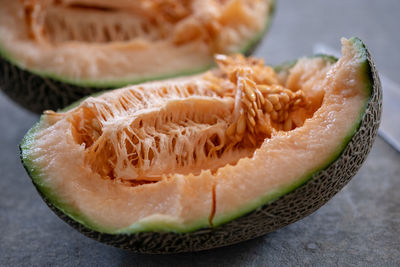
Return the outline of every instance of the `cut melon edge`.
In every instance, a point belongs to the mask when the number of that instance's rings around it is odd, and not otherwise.
[[[164,232],[187,233],[195,231],[204,228],[210,228],[208,218],[201,218],[189,224],[183,224],[173,220],[143,220],[135,223],[125,228],[117,230],[111,230],[96,223],[79,212],[52,193],[52,189],[43,182],[45,175],[26,153],[31,149],[36,133],[40,128],[43,116],[28,132],[20,143],[20,158],[33,183],[40,194],[48,205],[52,205],[57,209],[75,221],[90,229],[101,233],[114,234],[133,234],[143,232]],[[362,73],[364,88],[368,95],[356,121],[341,142],[336,150],[322,166],[317,166],[309,173],[303,176],[282,188],[267,193],[261,197],[255,199],[249,204],[234,212],[217,217],[213,219],[213,227],[217,227],[247,214],[255,210],[271,203],[283,196],[301,187],[311,180],[317,174],[338,160],[346,147],[359,128],[374,88],[373,68],[370,64],[368,52],[360,39],[354,37],[349,39],[357,53],[360,60],[360,70]],[[313,57],[320,57],[326,60],[332,61],[334,57],[323,55],[317,55]],[[64,109],[67,110],[77,105],[79,101]],[[285,64],[281,71],[294,64]]]
[[[254,200],[249,204],[229,214],[225,214],[224,216],[215,217],[213,220],[213,226],[216,227],[234,220],[275,201],[287,194],[294,191],[313,179],[317,174],[331,165],[338,160],[353,137],[360,127],[363,118],[374,89],[373,69],[370,64],[369,58],[369,54],[363,42],[358,37],[352,37],[349,40],[353,47],[357,52],[360,62],[360,69],[363,79],[364,89],[368,96],[363,106],[360,110],[358,118],[353,124],[352,128],[347,133],[344,137],[343,141],[329,158],[322,166],[318,166],[308,173],[284,187],[278,188],[277,190],[267,193],[261,197]],[[276,71],[284,71],[294,66],[298,60],[294,60],[275,67]],[[321,54],[319,54],[309,57],[310,59],[318,57],[330,62],[335,62],[339,59],[333,56]]]
[[[212,58],[210,58],[209,64],[194,67],[193,69],[177,70],[173,72],[153,76],[151,75],[138,77],[134,76],[129,78],[117,79],[119,78],[105,80],[93,79],[72,79],[68,77],[65,77],[59,74],[32,68],[28,68],[19,63],[0,43],[0,65],[2,59],[22,70],[32,73],[46,79],[51,79],[60,82],[82,87],[100,88],[117,88],[125,86],[129,84],[138,84],[150,81],[158,80],[162,80],[179,77],[192,75],[200,73],[210,69],[215,66]],[[268,11],[267,18],[262,29],[254,34],[251,38],[242,44],[238,50],[231,54],[238,53],[249,55],[256,47],[270,28],[275,13],[276,5],[276,0],[271,0],[270,7]]]
[[[33,161],[26,152],[30,150],[34,141],[35,135],[40,128],[43,116],[41,116],[40,120],[29,130],[19,145],[21,161],[31,180],[38,192],[44,200],[47,205],[52,206],[75,221],[90,229],[103,233],[112,234],[128,234],[142,232],[175,232],[180,233],[191,232],[209,226],[209,218],[205,217],[184,225],[166,215],[157,215],[152,218],[150,216],[129,226],[128,227],[116,230],[102,226],[89,218],[64,201],[58,196],[54,194],[52,188],[44,182],[46,175],[41,170]]]

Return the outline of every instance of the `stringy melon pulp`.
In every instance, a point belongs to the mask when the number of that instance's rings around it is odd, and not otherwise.
[[[216,56],[219,69],[198,76],[128,87],[87,99],[71,110],[60,113],[46,111],[34,132],[34,136],[22,145],[24,158],[37,168],[34,180],[52,203],[76,220],[93,229],[104,232],[158,231],[189,231],[202,227],[220,224],[278,196],[304,181],[305,177],[325,164],[339,153],[346,137],[354,132],[368,98],[365,88],[361,60],[365,60],[351,41],[343,40],[343,58],[336,63],[321,57],[300,59],[289,71],[276,74],[272,68],[264,66],[262,61],[237,57]]]
[[[128,83],[151,78],[162,77],[197,71],[211,67],[213,53],[229,53],[247,50],[254,40],[259,39],[266,26],[273,3],[269,0],[152,0],[129,1],[123,0],[114,1],[92,0],[28,0],[12,1],[0,0],[0,53],[19,66],[39,74],[76,84],[102,87]]]

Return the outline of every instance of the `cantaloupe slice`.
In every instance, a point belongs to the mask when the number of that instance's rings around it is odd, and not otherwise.
[[[321,56],[300,59],[290,66],[274,69],[253,58],[217,56],[218,68],[201,75],[128,87],[88,98],[61,112],[46,111],[39,122],[27,134],[21,144],[21,158],[36,187],[51,208],[65,220],[87,235],[107,243],[141,252],[173,252],[198,250],[230,244],[269,232],[304,217],[325,203],[355,174],[367,155],[375,137],[379,123],[381,107],[381,90],[374,66],[365,47],[359,39],[342,40],[343,57],[337,61],[331,57]]]
[[[146,81],[191,74],[204,71],[213,66],[213,53],[248,53],[262,37],[269,23],[274,4],[274,0],[184,0],[174,1],[168,0],[110,1],[88,0],[30,0],[12,1],[0,0],[0,77],[4,77],[1,88],[19,103],[36,112],[40,112],[44,109],[55,109],[60,108],[86,95],[109,88],[114,88]]]

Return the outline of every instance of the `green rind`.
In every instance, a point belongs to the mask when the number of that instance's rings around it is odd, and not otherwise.
[[[270,7],[268,15],[268,19],[267,19],[263,28],[260,32],[255,34],[253,38],[251,39],[240,48],[239,48],[237,52],[243,54],[247,56],[251,55],[257,47],[260,42],[261,42],[262,38],[266,35],[270,28],[272,24],[273,18],[275,14],[276,10],[276,0],[271,0]]]
[[[368,62],[368,55],[365,46],[360,39],[354,37],[349,40],[357,49],[362,62],[360,72],[364,74],[364,78],[365,90],[368,96],[359,114],[360,114],[357,120],[345,136],[342,143],[338,145],[337,149],[325,163],[321,165],[286,187],[277,189],[278,190],[269,193],[251,203],[247,206],[231,214],[227,214],[214,219],[213,222],[213,226],[218,226],[233,220],[246,214],[259,207],[270,203],[276,200],[286,194],[293,191],[304,184],[311,179],[322,170],[326,169],[330,165],[336,160],[338,159],[353,136],[357,131],[359,129],[362,118],[365,113],[367,105],[373,90],[372,81],[372,72]],[[278,72],[287,71],[297,63],[297,59],[274,68]],[[338,60],[336,57],[320,54],[308,58],[321,58],[328,62],[333,63]]]
[[[82,79],[73,79],[57,74],[50,72],[27,68],[23,66],[3,50],[0,44],[0,56],[1,56],[10,63],[14,65],[18,68],[22,70],[41,77],[45,79],[52,80],[59,82],[81,87],[86,87],[95,88],[99,90],[109,89],[123,87],[130,84],[138,84],[150,81],[159,80],[163,80],[183,76],[187,76],[203,72],[213,67],[215,65],[212,63],[206,65],[187,70],[179,70],[175,72],[153,76],[143,76],[131,78],[127,78],[115,80],[104,80],[96,79],[98,80]]]
[[[366,104],[365,113],[360,114],[360,119],[354,124],[353,129],[349,132],[341,146],[326,165],[315,170],[317,172],[294,183],[288,187],[275,192],[254,202],[258,205],[251,205],[256,209],[246,214],[250,209],[242,210],[229,218],[233,219],[239,215],[244,215],[218,227],[197,230],[189,233],[161,232],[154,229],[146,229],[154,231],[128,234],[107,234],[94,231],[65,215],[48,200],[44,197],[45,201],[54,212],[69,224],[82,233],[101,242],[122,248],[143,253],[168,253],[201,250],[232,244],[271,232],[306,216],[320,207],[341,189],[355,174],[367,156],[376,136],[380,120],[382,100],[381,86],[377,72],[368,52],[360,40],[352,37],[352,42],[359,52],[359,57],[365,60],[362,65],[365,89],[373,94]],[[31,137],[24,139],[21,145],[22,161],[29,173],[32,163],[23,156],[29,139],[34,138],[33,134],[36,129],[32,129]],[[37,171],[31,171],[31,177],[33,181]]]
[[[102,80],[98,79],[94,80],[90,79],[73,79],[54,73],[25,67],[18,62],[0,43],[0,56],[20,69],[42,77],[45,79],[56,80],[54,81],[65,83],[76,86],[87,87],[102,89],[117,88],[132,84],[137,84],[157,80],[162,80],[176,77],[192,75],[194,74],[203,72],[215,66],[212,60],[210,63],[203,66],[196,66],[195,68],[186,70],[179,70],[169,73],[153,76],[136,77],[120,79]],[[235,53],[240,53],[249,55],[267,32],[270,26],[275,10],[276,0],[271,0],[271,7],[269,10],[268,17],[262,30],[258,32],[236,51]]]
[[[41,171],[40,167],[36,165],[27,153],[32,149],[36,132],[41,128],[42,116],[40,121],[33,126],[24,137],[20,145],[20,154],[21,160],[27,172],[31,178],[33,183],[41,196],[51,203],[59,210],[75,221],[90,229],[103,233],[113,234],[124,233],[157,231],[155,232],[178,232],[182,233],[187,232],[191,232],[209,226],[208,217],[202,218],[187,225],[183,225],[177,222],[138,222],[124,229],[118,229],[118,230],[107,228],[98,224],[82,214],[70,205],[59,198],[45,182],[46,176]]]
[[[65,214],[67,214],[70,218],[91,229],[94,229],[101,232],[105,232],[110,231],[102,227],[89,220],[84,215],[77,212],[74,208],[69,205],[67,205],[55,194],[53,192],[52,188],[47,185],[44,181],[46,177],[41,171],[40,169],[26,153],[31,150],[31,147],[34,141],[35,135],[40,126],[42,119],[32,127],[25,136],[22,141],[20,145],[20,154],[21,160],[27,172],[31,178],[36,188],[42,197],[44,197]]]
[[[119,79],[117,80],[103,80],[95,79],[97,80],[85,79],[73,79],[54,73],[35,69],[24,66],[16,59],[5,49],[0,42],[0,57],[7,61],[16,67],[20,69],[42,77],[42,78],[47,79],[53,80],[59,82],[65,83],[76,86],[85,87],[99,88],[99,90],[103,89],[123,87],[129,84],[137,84],[155,80],[162,80],[182,76],[186,76],[202,72],[210,68],[215,65],[213,63],[203,66],[198,67],[191,70],[182,70],[174,72],[168,74],[164,74],[153,76],[149,76]]]

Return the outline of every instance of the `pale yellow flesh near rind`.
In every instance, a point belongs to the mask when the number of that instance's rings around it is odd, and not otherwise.
[[[266,159],[258,157],[261,153],[257,151],[252,159],[243,159],[235,166],[227,166],[219,171],[216,179],[210,179],[210,175],[205,172],[199,177],[186,177],[187,181],[193,182],[192,186],[199,182],[203,187],[204,191],[197,188],[194,192],[203,192],[204,196],[196,195],[197,199],[201,199],[206,202],[203,210],[196,215],[191,206],[193,195],[183,196],[183,201],[187,206],[182,208],[193,219],[186,222],[176,218],[156,214],[148,217],[127,227],[118,228],[106,227],[102,224],[96,223],[86,215],[62,201],[62,197],[53,191],[46,183],[47,175],[43,174],[43,169],[31,158],[36,136],[42,122],[33,128],[25,137],[21,145],[22,152],[21,156],[25,166],[39,190],[58,208],[75,220],[90,228],[100,232],[113,233],[131,233],[145,231],[159,231],[190,232],[200,228],[209,226],[208,218],[211,211],[211,188],[216,184],[216,213],[213,221],[214,227],[248,212],[259,206],[267,203],[292,190],[310,178],[312,173],[324,168],[338,156],[351,136],[357,128],[367,102],[369,90],[366,86],[370,86],[369,76],[365,72],[364,68],[366,63],[365,52],[353,38],[350,42],[344,41],[344,47],[345,60],[341,61],[343,65],[351,58],[353,63],[347,71],[356,76],[355,82],[357,94],[360,98],[355,104],[351,114],[354,120],[346,124],[347,128],[343,130],[329,152],[325,152],[327,156],[319,162],[311,164],[310,169],[302,170],[301,174],[291,178],[283,177],[283,182],[271,188],[261,188],[263,183],[255,185],[253,184],[272,178],[267,176],[257,177],[258,173],[263,173],[262,168],[266,169],[266,175],[270,166],[266,164]],[[275,143],[279,142],[280,136],[268,141],[262,146],[261,150],[268,148],[270,142]],[[224,198],[233,203],[230,207],[224,206]],[[302,159],[297,159],[297,162],[288,162],[297,164],[302,163]],[[290,154],[296,155],[293,149],[290,145]],[[173,183],[178,185],[178,180],[182,183],[182,179],[177,179]],[[247,192],[256,193],[251,198]],[[163,184],[157,183],[149,186],[158,185],[164,186]],[[165,190],[160,194],[168,194]],[[148,184],[142,188],[149,188]],[[297,128],[294,132],[303,128]],[[231,182],[236,180],[236,184]]]
[[[34,51],[26,54],[33,59],[27,59],[21,58],[23,54],[13,50],[15,46],[8,44],[10,38],[2,40],[1,36],[6,36],[8,27],[0,28],[0,56],[19,68],[40,76],[69,84],[79,86],[99,88],[116,88],[131,84],[136,84],[152,80],[160,80],[169,78],[189,75],[202,72],[214,66],[212,55],[206,46],[200,43],[190,43],[178,48],[170,47],[162,43],[158,43],[152,44],[153,50],[146,51],[145,46],[140,42],[126,43],[122,43],[114,47],[107,48],[107,45],[81,45],[77,43],[71,43],[66,45],[57,57],[65,63],[61,64],[54,62],[53,66],[71,65],[70,62],[75,62],[74,58],[90,57],[91,50],[98,50],[105,55],[95,60],[102,62],[98,65],[90,63],[87,67],[80,70],[83,65],[78,62],[75,68],[71,67],[71,71],[75,71],[75,75],[70,75],[56,72],[44,64],[46,61],[43,56],[40,60],[34,59],[41,51]],[[270,0],[267,14],[259,17],[265,18],[260,29],[256,31],[245,38],[241,38],[241,43],[237,44],[235,49],[228,51],[219,51],[225,53],[247,53],[258,43],[267,30],[274,12],[275,0]],[[121,69],[125,63],[122,62],[119,68],[117,63],[112,70],[105,73],[100,70],[102,65],[113,67],[112,58],[125,57],[119,52],[124,50],[129,52],[125,56],[129,56],[130,51],[139,55],[130,61],[136,64],[127,69],[128,75]],[[84,71],[98,68],[96,76],[90,77],[90,75],[82,76]],[[43,67],[36,67],[34,61],[42,62]],[[24,45],[23,52],[30,50],[29,45]],[[8,1],[2,5],[9,5]],[[44,47],[45,51],[51,47]],[[50,56],[51,60],[56,56]],[[140,55],[141,61],[138,60]],[[153,56],[157,53],[157,57]]]

